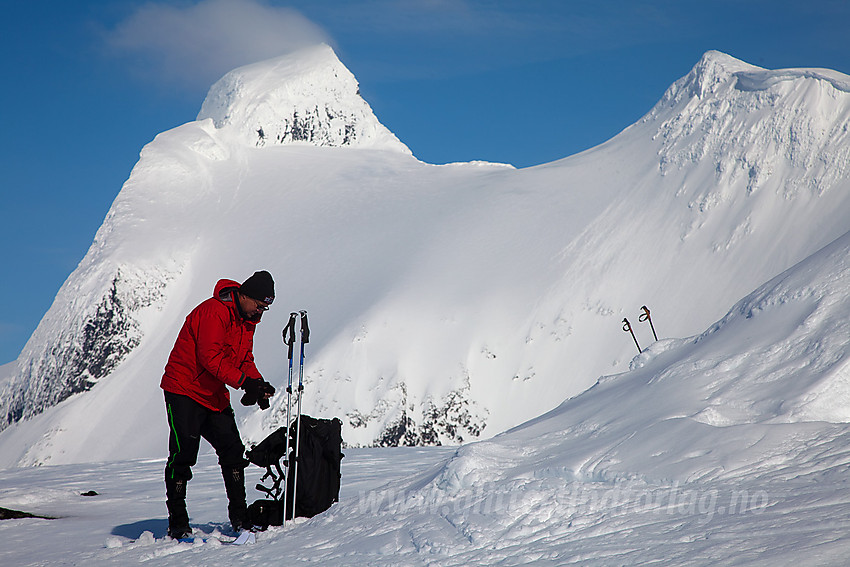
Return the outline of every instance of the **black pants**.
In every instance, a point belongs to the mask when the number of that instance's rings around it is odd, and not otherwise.
[[[191,467],[196,464],[201,438],[206,439],[214,448],[218,456],[229,504],[228,511],[233,529],[237,530],[248,526],[244,470],[249,463],[244,457],[244,448],[237,427],[233,410],[229,407],[221,412],[210,410],[186,396],[165,392],[165,398],[169,427],[169,457],[165,468],[166,502],[169,513],[169,532],[172,536],[190,531],[186,502],[186,484],[192,477]]]
[[[248,463],[244,458],[245,449],[238,431],[233,410],[229,408],[222,412],[217,412],[205,407],[186,396],[165,392],[165,398],[169,428],[169,456],[165,470],[166,481],[173,480],[189,481],[192,477],[191,467],[196,464],[201,438],[206,439],[215,450],[222,470],[231,469],[244,469]]]

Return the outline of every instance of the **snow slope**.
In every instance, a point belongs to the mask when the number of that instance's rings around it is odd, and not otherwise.
[[[149,565],[311,564],[392,566],[421,565],[765,565],[844,566],[850,547],[850,493],[845,489],[850,468],[850,426],[845,421],[850,393],[845,346],[850,327],[850,239],[849,232],[740,300],[723,318],[696,337],[660,341],[632,360],[630,371],[601,379],[591,388],[548,413],[493,438],[455,448],[349,449],[343,461],[341,501],[319,516],[260,533],[253,547],[223,547],[214,540],[181,545],[166,539],[161,480],[162,459],[0,470],[0,506],[61,517],[55,520],[23,519],[0,522],[4,545],[0,559],[13,565],[115,565],[139,562]],[[213,453],[203,455],[188,489],[193,526],[200,534],[226,530],[224,492]],[[90,489],[100,493],[95,497],[79,496]]]
[[[18,370],[0,397],[11,425],[0,434],[0,466],[72,463],[161,456],[166,432],[158,380],[184,314],[209,295],[219,276],[241,280],[260,268],[276,275],[278,299],[257,331],[255,354],[265,377],[280,386],[287,372],[280,334],[290,310],[308,309],[313,330],[305,372],[305,413],[343,418],[345,440],[353,445],[455,442],[491,436],[531,419],[591,387],[599,376],[624,370],[636,351],[621,322],[628,316],[644,348],[652,342],[649,328],[637,321],[640,306],[648,305],[661,338],[700,334],[744,295],[843,235],[848,229],[848,181],[850,105],[846,76],[828,70],[763,70],[716,52],[708,52],[688,75],[675,82],[646,117],[603,145],[556,162],[523,170],[485,162],[434,166],[414,159],[364,108],[331,50],[323,48],[306,55],[307,69],[296,60],[276,60],[235,71],[212,88],[198,120],[161,134],[147,146],[80,266],[70,277],[17,361]],[[280,395],[269,413],[238,408],[247,440],[258,440],[282,421]],[[318,109],[342,107],[341,112],[316,111],[310,129],[281,122],[302,107],[314,82]],[[357,145],[335,139],[339,116],[354,116]],[[703,414],[704,425],[737,417],[716,407]],[[292,139],[292,125],[309,136]]]

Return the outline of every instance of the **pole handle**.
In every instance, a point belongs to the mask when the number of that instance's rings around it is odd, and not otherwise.
[[[639,317],[640,322],[648,321],[650,325],[654,337],[657,342],[658,338],[650,315],[650,311],[645,304],[641,309],[641,314]]]
[[[305,310],[300,310],[301,324],[301,343],[303,344],[309,342],[310,329],[308,324],[307,311]]]
[[[289,320],[282,332],[283,341],[288,347],[288,358],[291,363],[293,357],[293,349],[295,341],[295,326],[298,313],[292,312]]]
[[[636,346],[639,353],[642,352],[641,348],[635,335],[631,325],[627,318],[624,318],[623,321],[624,325],[623,326],[623,331],[630,333],[634,341]]]

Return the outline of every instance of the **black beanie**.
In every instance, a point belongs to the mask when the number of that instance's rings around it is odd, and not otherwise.
[[[272,277],[268,271],[257,271],[242,284],[239,290],[241,293],[256,300],[269,304],[273,303],[274,297],[274,283]]]

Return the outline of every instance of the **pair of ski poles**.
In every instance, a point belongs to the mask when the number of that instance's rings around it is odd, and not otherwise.
[[[287,441],[286,458],[284,462],[287,469],[287,475],[293,474],[294,469],[292,503],[292,509],[293,519],[295,515],[295,502],[297,491],[298,460],[300,447],[300,433],[303,390],[304,345],[309,342],[309,328],[306,310],[302,310],[298,312],[291,312],[289,322],[282,332],[284,344],[288,347],[289,372],[288,374],[286,420]],[[289,444],[291,417],[291,407],[293,375],[293,353],[295,342],[295,329],[297,320],[300,315],[300,355],[296,423],[296,435],[295,454],[293,462],[289,463]],[[283,525],[285,526],[287,511],[289,479],[287,478],[284,487]]]
[[[653,336],[657,342],[658,338],[652,322],[649,309],[644,305],[641,309],[641,313],[639,317],[639,322],[648,321],[652,330]],[[630,333],[635,343],[639,353],[642,351],[631,325],[627,318],[623,318],[623,331]]]

